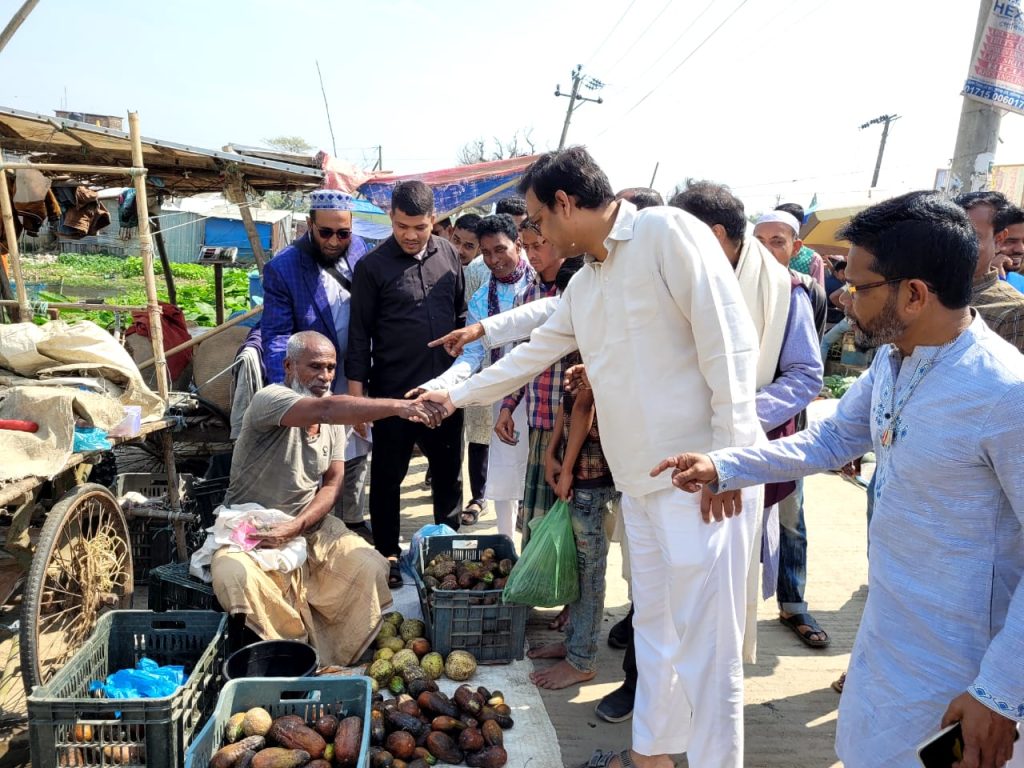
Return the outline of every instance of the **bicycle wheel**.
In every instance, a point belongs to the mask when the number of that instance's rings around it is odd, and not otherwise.
[[[106,611],[130,607],[134,586],[130,539],[123,513],[108,489],[95,484],[83,484],[72,489],[47,514],[30,568],[23,598],[20,638],[21,667],[27,689],[47,682],[87,640],[100,616]]]

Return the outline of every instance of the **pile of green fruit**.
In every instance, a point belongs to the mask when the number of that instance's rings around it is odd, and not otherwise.
[[[510,558],[498,559],[493,548],[488,548],[481,551],[479,560],[456,560],[448,553],[435,556],[424,569],[422,575],[424,583],[428,590],[461,591],[474,591],[503,590],[514,563]],[[488,605],[498,603],[498,598],[495,594],[479,598],[478,603]]]
[[[285,715],[274,719],[267,710],[257,707],[244,712],[233,714],[226,725],[223,734],[224,745],[211,758],[209,768],[354,768],[358,763],[362,744],[363,718],[352,716],[340,720],[332,715],[325,715],[310,724],[297,715]]]
[[[404,618],[401,613],[393,612],[385,616],[376,643],[377,648],[372,661],[366,669],[366,675],[371,678],[374,693],[385,689],[396,695],[405,693],[413,681],[420,680],[433,681],[445,676],[458,682],[466,681],[476,672],[477,661],[469,652],[460,650],[452,651],[446,659],[440,653],[432,651],[430,642],[424,637],[425,627],[422,621]]]
[[[370,768],[426,768],[439,762],[451,765],[465,764],[474,768],[502,768],[508,761],[503,731],[514,726],[510,709],[500,691],[491,692],[482,687],[474,689],[465,684],[459,687],[449,699],[432,680],[418,680],[410,684],[409,692],[385,699],[380,693],[375,695],[372,705],[370,727]]]

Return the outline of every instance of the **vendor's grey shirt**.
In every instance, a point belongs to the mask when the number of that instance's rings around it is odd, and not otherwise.
[[[314,497],[331,462],[344,460],[345,442],[344,427],[322,423],[317,436],[310,437],[306,428],[280,426],[283,415],[303,397],[285,385],[273,384],[258,391],[253,397],[245,414],[240,434],[234,448],[229,487],[224,501],[225,505],[255,503],[269,509],[277,509],[293,516],[299,514]]]

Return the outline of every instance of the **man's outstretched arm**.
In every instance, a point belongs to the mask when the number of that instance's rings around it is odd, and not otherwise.
[[[293,427],[307,427],[320,424],[358,425],[393,416],[420,423],[432,428],[438,426],[446,415],[441,407],[433,403],[392,399],[375,399],[355,397],[347,395],[337,395],[324,397],[304,397],[291,406],[281,419],[280,426]]]

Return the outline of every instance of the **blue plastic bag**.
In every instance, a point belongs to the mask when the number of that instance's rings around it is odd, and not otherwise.
[[[108,440],[106,431],[95,427],[75,427],[74,433],[73,452],[84,452],[100,450],[108,450],[112,447],[112,443]]]
[[[442,535],[457,535],[456,531],[445,524],[429,524],[424,526],[413,535],[409,549],[402,555],[401,562],[403,569],[411,578],[414,574],[415,568],[419,561],[420,542],[427,537]]]
[[[115,672],[107,677],[104,684],[94,680],[90,686],[90,693],[101,691],[106,698],[116,699],[161,698],[171,696],[185,682],[184,667],[180,665],[161,666],[151,659],[141,658],[134,669],[123,669]]]

